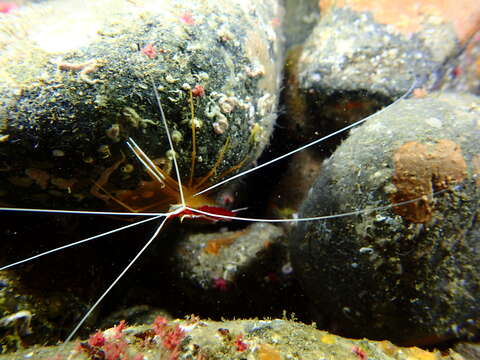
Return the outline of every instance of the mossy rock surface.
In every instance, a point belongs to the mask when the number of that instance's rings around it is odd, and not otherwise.
[[[219,180],[224,175],[252,165],[268,142],[275,122],[279,89],[283,42],[278,24],[282,8],[278,1],[195,1],[51,0],[22,5],[12,12],[0,15],[0,207],[16,207],[85,210],[127,210],[111,199],[123,190],[142,192],[141,183],[152,180],[125,142],[130,136],[158,166],[176,178],[154,88],[158,91],[171,135],[184,183],[206,176],[205,187]],[[28,345],[35,343],[50,344],[65,338],[82,316],[131,258],[135,245],[144,240],[150,230],[138,226],[133,232],[123,232],[103,238],[104,242],[51,255],[13,268],[7,285],[0,288],[0,299],[6,295],[12,303],[0,308],[0,318],[8,322],[0,334],[0,341],[9,352],[22,342]],[[104,217],[2,212],[0,267],[65,244],[90,237],[128,223]],[[9,341],[17,326],[7,318],[21,311],[29,311],[32,317],[29,332]],[[147,300],[129,287],[124,291],[140,302]],[[167,211],[170,204],[158,199],[163,207],[149,210]],[[164,235],[174,244],[179,234]],[[196,152],[195,168],[191,172],[193,148]],[[196,144],[194,148],[192,130],[192,107]],[[94,187],[99,182],[111,196]],[[160,285],[150,282],[148,292]],[[126,248],[119,245],[122,239],[128,239]],[[109,174],[108,181],[102,183],[102,176]],[[112,303],[121,303],[111,294]]]
[[[359,211],[356,215],[299,224],[290,244],[294,268],[314,307],[334,324],[343,334],[408,343],[437,342],[441,340],[478,335],[480,327],[477,301],[480,290],[479,225],[478,220],[479,186],[480,101],[477,97],[452,93],[405,100],[375,117],[351,133],[329,160],[302,207],[300,217],[328,215]],[[416,200],[408,204],[389,208],[393,203]]]
[[[260,320],[256,319],[225,321],[218,322],[192,317],[188,320],[177,320],[169,321],[165,318],[157,317],[153,324],[130,327],[120,323],[116,327],[92,334],[89,340],[61,346],[45,348],[38,347],[14,354],[0,355],[1,360],[17,359],[26,356],[41,360],[58,357],[73,360],[87,360],[116,358],[127,358],[136,360],[173,358],[184,359],[251,359],[268,360],[295,359],[314,360],[326,358],[337,360],[355,360],[367,358],[373,358],[381,360],[463,360],[462,356],[454,352],[443,354],[438,351],[431,352],[414,347],[410,348],[398,347],[387,341],[376,342],[367,340],[356,340],[339,337],[324,331],[320,331],[311,326],[288,320]]]
[[[244,3],[211,1],[190,2],[162,1],[128,2],[116,0],[84,3],[78,0],[49,2],[19,9],[16,13],[3,16],[0,37],[1,78],[0,83],[0,159],[2,166],[0,193],[3,202],[13,205],[38,205],[66,207],[95,207],[89,201],[99,200],[89,192],[94,181],[122,159],[122,152],[126,158],[109,177],[111,188],[120,189],[135,188],[146,173],[124,142],[132,137],[149,156],[171,173],[171,157],[153,88],[158,89],[184,179],[203,177],[215,168],[207,183],[217,181],[221,175],[252,163],[267,143],[274,123],[278,96],[282,44],[278,26],[273,25],[274,19],[280,16],[280,6],[274,0],[257,4],[253,1]],[[193,151],[192,121],[195,125],[196,159],[194,171],[190,170]]]

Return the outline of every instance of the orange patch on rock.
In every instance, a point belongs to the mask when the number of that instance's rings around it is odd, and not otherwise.
[[[204,252],[211,255],[217,255],[222,247],[227,247],[234,243],[235,240],[240,236],[245,233],[245,230],[241,230],[243,231],[238,231],[232,234],[227,236],[223,236],[209,241],[208,242],[204,248]]]
[[[394,154],[395,173],[392,179],[397,191],[389,197],[393,204],[420,198],[420,200],[404,205],[392,208],[395,213],[415,223],[423,223],[429,221],[432,216],[432,206],[430,196],[433,192],[449,188],[449,184],[460,182],[465,178],[467,167],[460,146],[451,140],[443,139],[434,144],[424,144],[413,141],[403,144]]]
[[[282,358],[279,351],[275,349],[275,347],[271,345],[267,344],[262,344],[258,346],[257,354],[257,358],[260,360],[281,360]]]
[[[415,88],[413,92],[413,96],[416,98],[425,98],[428,94],[428,90],[424,88]]]
[[[356,11],[367,11],[371,12],[377,22],[383,24],[388,24],[394,26],[396,30],[405,34],[415,33],[423,29],[423,24],[428,24],[451,23],[453,26],[458,37],[462,42],[466,40],[480,28],[480,8],[478,0],[406,0],[402,1],[380,0],[320,0],[320,7],[323,12],[333,7],[348,7]]]

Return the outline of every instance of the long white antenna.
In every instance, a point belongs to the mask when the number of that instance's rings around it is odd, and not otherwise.
[[[228,220],[236,220],[248,222],[258,222],[277,223],[302,222],[311,221],[332,219],[369,213],[376,211],[386,210],[392,208],[401,206],[420,201],[425,199],[425,196],[429,199],[433,199],[433,197],[451,189],[443,189],[431,194],[397,203],[377,207],[369,209],[356,210],[339,214],[302,218],[280,219],[269,219],[251,218],[222,215],[208,212],[193,208],[187,207],[185,208],[194,213],[207,216],[212,218],[216,218]]]
[[[411,92],[415,89],[416,85],[416,81],[414,81],[410,88],[399,98],[389,105],[378,111],[360,120],[334,132],[319,139],[313,141],[309,143],[276,158],[259,165],[255,167],[242,172],[235,175],[219,182],[195,194],[194,196],[197,196],[209,191],[235,179],[260,169],[271,164],[281,160],[305,149],[315,145],[346,131],[361,124],[374,117],[386,111],[399,102],[409,96]]]
[[[144,246],[104,292],[85,314],[68,336],[64,342],[64,345],[69,342],[92,313],[106,296],[143,253],[158,235],[168,219],[181,212],[186,208],[186,204],[183,191],[180,174],[175,151],[160,99],[155,83],[152,81],[154,91],[158,106],[159,107],[163,124],[166,131],[170,149],[172,152],[173,159],[182,206],[175,211],[168,213],[165,218],[158,227],[154,233]],[[127,143],[132,150],[137,149],[142,156],[146,159],[145,161],[134,151],[141,162],[154,176],[158,175],[154,165],[135,142],[131,137]],[[162,180],[157,178],[158,181]]]
[[[161,223],[158,227],[154,233],[147,242],[142,248],[124,269],[110,285],[98,299],[90,308],[85,314],[68,336],[64,342],[62,348],[70,341],[87,319],[111,290],[125,274],[148,247],[153,241],[157,236],[163,227],[169,217],[166,217]]]
[[[59,247],[55,248],[33,256],[29,257],[7,265],[0,267],[0,271],[5,270],[12,267],[41,257],[47,255],[51,254],[58,251],[72,247],[86,242],[100,238],[126,229],[132,227],[133,227],[162,217],[166,215],[161,215],[143,220],[112,230],[103,233],[81,240]]]
[[[160,111],[163,124],[165,128],[170,148],[173,158],[178,186],[179,184],[179,191],[181,199],[182,205],[185,208],[186,204],[183,192],[183,186],[182,186],[180,174],[175,151],[169,130],[161,103],[159,95],[155,84],[153,80],[152,81],[153,87],[155,95]]]
[[[143,212],[144,213],[136,212],[119,212],[97,211],[71,210],[64,210],[44,209],[22,208],[12,208],[0,207],[0,211],[19,212],[44,213],[70,214],[85,215],[100,215],[123,216],[166,216],[170,213],[165,213]]]

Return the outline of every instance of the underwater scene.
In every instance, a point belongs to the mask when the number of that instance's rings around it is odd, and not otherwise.
[[[480,2],[473,0],[0,0],[0,359],[87,360],[206,360],[210,359],[287,360],[467,360],[480,358],[480,189]]]

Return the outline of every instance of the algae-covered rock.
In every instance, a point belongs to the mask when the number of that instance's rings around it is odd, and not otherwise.
[[[442,90],[464,92],[468,92],[476,95],[480,95],[480,29],[478,29],[477,33],[472,36],[465,49],[452,65],[452,67],[443,81],[439,86]]]
[[[26,356],[38,359],[67,358],[71,360],[115,359],[126,358],[138,360],[153,359],[248,359],[270,360],[291,359],[316,360],[327,358],[331,359],[360,360],[370,358],[382,360],[463,360],[462,356],[454,352],[442,353],[438,351],[430,352],[415,347],[409,348],[398,347],[387,341],[379,342],[347,339],[317,330],[312,326],[302,324],[287,320],[240,320],[219,322],[203,320],[193,317],[187,320],[178,320],[170,321],[160,316],[155,319],[152,325],[129,327],[123,322],[110,329],[92,334],[87,341],[50,348],[37,348],[9,355],[0,355],[1,360],[17,359]]]
[[[479,27],[480,13],[477,2],[470,0],[422,1],[410,0],[399,3],[386,0],[345,0],[339,1],[319,0],[322,17],[300,49],[288,55],[289,79],[285,97],[290,112],[297,118],[296,123],[306,134],[311,129],[327,133],[370,114],[404,94],[414,82],[429,89],[436,88],[440,79],[445,78],[447,83],[452,80],[451,72],[455,70],[451,63],[463,52],[464,46]],[[475,63],[475,59],[469,58],[469,63]]]
[[[0,353],[5,353],[17,350],[36,344],[43,344],[51,342],[51,339],[63,336],[70,330],[71,324],[80,320],[80,315],[88,310],[88,305],[84,302],[73,292],[67,294],[60,291],[54,291],[47,292],[34,286],[28,286],[30,281],[11,271],[0,271]],[[87,323],[93,323],[96,317],[92,316]],[[64,301],[68,303],[68,307],[63,306]]]
[[[458,94],[438,94],[423,98],[406,100],[373,118],[352,133],[328,161],[301,210],[301,217],[328,215],[359,211],[356,215],[300,224],[290,242],[292,261],[297,275],[316,310],[324,315],[343,334],[408,343],[437,342],[443,339],[477,336],[480,330],[478,300],[480,290],[479,225],[478,221],[479,185],[480,103],[477,97]],[[409,201],[406,205],[389,208],[392,204]]]
[[[118,0],[88,1],[46,1],[36,5],[20,7],[14,12],[1,15],[0,37],[0,160],[2,167],[0,190],[2,201],[14,205],[82,206],[82,200],[98,200],[99,194],[91,189],[94,181],[103,186],[108,178],[109,190],[136,187],[145,170],[124,143],[131,136],[155,162],[169,173],[172,160],[153,90],[154,85],[158,89],[184,179],[208,175],[207,183],[254,161],[268,141],[274,123],[278,93],[282,44],[278,26],[281,7],[276,0],[262,1],[122,1]]]
[[[157,166],[174,177],[172,160],[154,91],[155,86],[163,106],[185,185],[203,183],[203,187],[252,163],[267,143],[276,117],[282,52],[280,28],[281,5],[276,1],[202,1],[140,1],[106,0],[102,1],[52,0],[20,5],[13,11],[0,14],[0,206],[90,209],[127,208],[110,200],[124,189],[148,196],[149,192],[141,187],[149,179],[142,165],[124,142],[131,136]],[[128,263],[138,241],[129,241],[128,247],[121,246],[122,239],[145,239],[146,227],[137,227],[135,232],[123,232],[91,246],[79,247],[30,262],[13,270],[27,293],[35,291],[38,308],[28,305],[33,318],[32,331],[38,342],[52,343],[65,338],[89,307]],[[0,267],[49,249],[89,237],[126,224],[99,217],[48,217],[3,213],[1,235]],[[111,302],[118,303],[129,296],[141,303],[144,299],[133,285]],[[58,316],[54,319],[43,317],[45,303],[58,292],[54,299]],[[149,210],[166,210],[172,204],[156,198],[158,206]],[[9,293],[12,299],[23,294],[16,288]],[[64,226],[56,228],[55,221],[64,222]],[[2,317],[19,311],[9,309]],[[43,331],[42,327],[55,328],[52,332]]]
[[[285,35],[285,44],[287,49],[293,46],[296,46],[302,43],[307,37],[319,19],[320,11],[317,0],[287,0],[284,2],[286,13],[283,26]]]
[[[254,316],[260,314],[274,314],[278,316],[291,304],[288,300],[280,303],[271,301],[292,290],[292,278],[291,267],[287,254],[286,236],[281,228],[272,224],[264,223],[257,223],[235,231],[220,231],[212,233],[203,231],[192,234],[188,234],[178,242],[171,260],[171,265],[178,277],[173,285],[186,297],[196,302],[202,303],[204,311],[208,308],[212,314],[217,313],[223,316],[241,316],[247,314]]]

